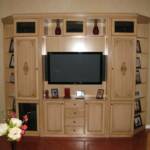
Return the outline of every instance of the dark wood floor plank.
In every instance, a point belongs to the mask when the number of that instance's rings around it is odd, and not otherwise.
[[[24,137],[21,142],[17,143],[17,150],[149,150],[146,149],[147,141],[149,141],[150,142],[149,140],[147,140],[149,134],[150,136],[150,132],[143,132],[131,138],[60,138],[38,137]],[[11,150],[10,147],[10,143],[4,138],[0,138],[0,150]]]

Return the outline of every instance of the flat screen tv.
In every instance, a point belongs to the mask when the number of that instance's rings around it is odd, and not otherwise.
[[[81,52],[83,53],[77,52],[48,52],[47,57],[46,69],[47,71],[47,79],[49,84],[101,84],[104,79],[105,69],[104,56],[102,52]]]

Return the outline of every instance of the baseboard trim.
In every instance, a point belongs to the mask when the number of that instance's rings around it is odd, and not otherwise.
[[[150,129],[150,124],[148,125],[145,126],[146,129]]]

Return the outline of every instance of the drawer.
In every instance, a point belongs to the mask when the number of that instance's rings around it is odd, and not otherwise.
[[[75,127],[69,126],[65,126],[65,134],[84,134],[84,127],[82,126]]]
[[[84,109],[65,109],[65,117],[69,118],[74,117],[84,117]]]
[[[84,108],[84,102],[82,101],[77,101],[73,100],[75,101],[69,101],[65,102],[65,108]]]
[[[65,121],[65,126],[84,126],[84,118],[66,118]]]

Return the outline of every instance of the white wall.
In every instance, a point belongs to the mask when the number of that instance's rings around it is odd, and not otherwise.
[[[145,15],[150,16],[150,1],[148,0],[0,0],[0,19],[5,16],[17,13],[22,13],[39,12],[37,13],[44,12],[128,12],[139,13]],[[4,109],[4,99],[3,74],[2,69],[3,71],[2,64],[3,60],[2,53],[2,23],[0,23],[0,111]],[[150,110],[148,113],[149,123],[150,125]],[[149,111],[150,109],[150,101],[149,103]]]

